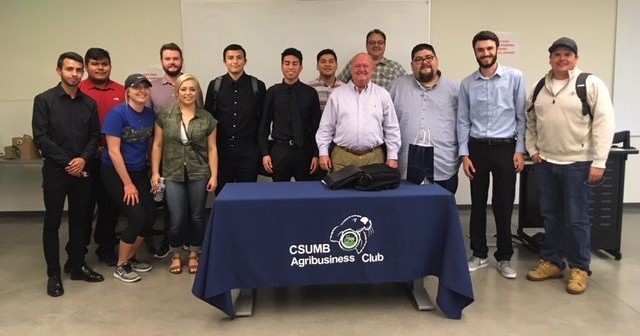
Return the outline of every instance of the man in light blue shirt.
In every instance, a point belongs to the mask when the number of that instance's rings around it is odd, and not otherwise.
[[[422,130],[429,133],[434,149],[434,178],[435,182],[455,194],[458,184],[458,178],[457,174],[460,164],[456,131],[456,122],[458,99],[458,85],[442,75],[439,69],[439,61],[432,45],[423,43],[415,46],[411,53],[411,67],[413,73],[399,77],[390,84],[389,92],[393,100],[400,125],[402,137],[402,144],[399,154],[399,167],[403,178],[406,178],[409,144],[414,143],[416,138]]]
[[[364,53],[359,53],[352,60],[351,65],[352,78],[348,83],[335,89],[330,96],[322,116],[316,137],[319,153],[319,163],[321,168],[326,171],[337,171],[349,165],[362,166],[377,163],[385,163],[392,168],[398,168],[397,157],[401,140],[399,126],[393,103],[389,94],[384,88],[372,82],[373,62],[370,56]],[[330,154],[328,150],[332,141],[336,144]],[[386,157],[382,146],[386,144]]]
[[[513,280],[517,275],[510,262],[513,251],[511,237],[511,218],[515,193],[516,173],[522,171],[524,164],[523,154],[525,150],[525,104],[526,100],[525,83],[521,71],[497,64],[497,54],[499,39],[495,33],[488,31],[481,31],[473,37],[472,44],[479,69],[463,80],[459,91],[457,132],[459,144],[459,153],[462,158],[464,173],[470,180],[472,206],[470,222],[470,235],[472,255],[468,262],[469,270],[473,271],[488,265],[488,250],[486,240],[486,209],[490,176],[493,175],[492,208],[496,224],[497,242],[497,251],[493,254],[498,262],[497,267],[502,276]]]

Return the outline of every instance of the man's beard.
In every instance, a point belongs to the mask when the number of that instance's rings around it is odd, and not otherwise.
[[[489,68],[493,66],[497,61],[497,55],[494,55],[492,58],[490,63],[488,64],[484,64],[482,61],[482,59],[477,58],[477,62],[481,68]]]
[[[431,72],[427,74],[423,74],[421,71],[418,76],[419,81],[423,83],[427,83],[431,82],[434,78],[435,75],[433,71],[431,71]]]
[[[166,75],[170,77],[174,77],[178,76],[181,72],[181,67],[180,67],[176,70],[175,71],[171,71],[165,67],[163,67],[163,69]]]

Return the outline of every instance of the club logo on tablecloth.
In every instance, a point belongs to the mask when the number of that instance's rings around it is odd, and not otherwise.
[[[368,237],[374,233],[372,221],[367,217],[359,215],[351,215],[346,218],[338,225],[332,229],[330,236],[330,241],[337,243],[342,250],[348,252],[355,251],[360,255],[366,246]]]
[[[288,246],[288,251],[291,256],[289,266],[292,267],[304,268],[308,266],[325,266],[339,264],[348,264],[360,262],[367,264],[372,263],[384,263],[385,257],[381,250],[364,252],[368,240],[374,233],[372,220],[365,216],[359,215],[350,215],[344,219],[336,226],[331,231],[329,238],[330,242],[312,242],[294,243]]]

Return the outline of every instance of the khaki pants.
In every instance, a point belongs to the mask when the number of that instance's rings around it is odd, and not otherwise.
[[[337,145],[333,150],[331,154],[331,158],[333,166],[333,171],[337,171],[349,165],[354,165],[359,167],[371,164],[380,163],[385,163],[385,155],[382,147],[379,147],[370,152],[360,156],[350,153]]]

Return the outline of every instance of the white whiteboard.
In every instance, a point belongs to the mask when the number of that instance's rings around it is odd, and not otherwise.
[[[615,57],[615,63],[613,97],[613,102],[615,110],[616,122],[616,129],[625,130],[630,130],[633,136],[640,136],[640,79],[640,45],[638,41],[640,29],[640,0],[618,0]]]
[[[268,87],[282,80],[280,65],[280,54],[285,48],[295,47],[303,53],[303,70],[300,80],[307,82],[317,77],[316,54],[322,49],[331,48],[338,54],[338,73],[356,52],[365,51],[365,39],[367,32],[375,28],[382,30],[387,36],[385,57],[395,60],[409,71],[411,49],[417,44],[429,41],[430,1],[397,1],[317,0],[313,1],[293,0],[276,1],[182,0],[182,27],[185,71],[195,74],[199,78],[204,91],[210,80],[227,71],[223,63],[222,51],[228,44],[235,43],[242,45],[247,53],[246,72],[263,80]]]

